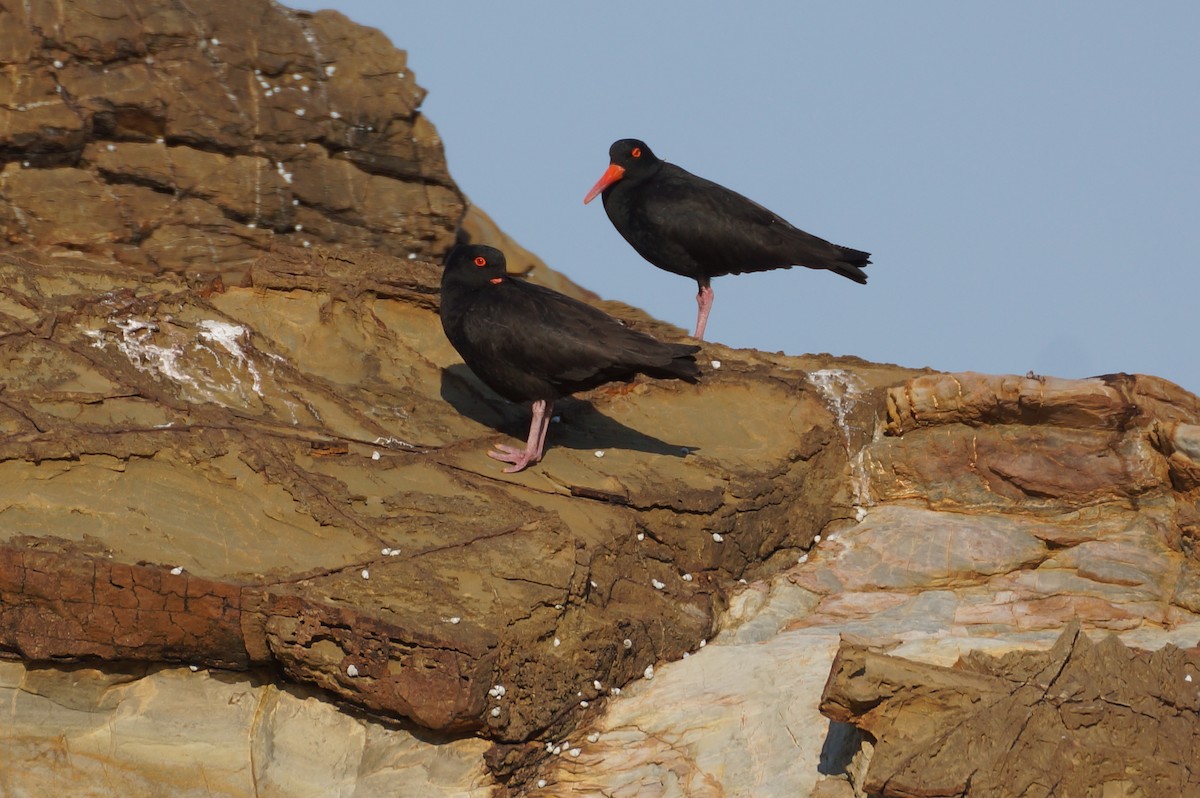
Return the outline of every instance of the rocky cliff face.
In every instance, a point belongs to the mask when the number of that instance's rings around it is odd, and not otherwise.
[[[258,1],[181,6],[101,1],[0,8],[0,213],[8,245],[0,257],[0,654],[2,783],[8,792],[203,795],[707,795],[994,794],[997,774],[1060,794],[1123,790],[1156,795],[1195,789],[1200,586],[1193,544],[1200,528],[1200,401],[1161,379],[1120,375],[1086,381],[934,374],[847,359],[769,355],[706,344],[700,387],[640,382],[564,402],[543,465],[509,477],[483,454],[493,440],[522,435],[528,416],[483,389],[444,340],[436,315],[440,257],[458,235],[502,245],[521,272],[574,291],[472,210],[452,182],[403,53],[335,13],[306,14]],[[956,719],[982,700],[1014,718],[1003,735]],[[611,302],[605,307],[662,336],[683,334]],[[1085,633],[1121,633],[1092,657]],[[1064,772],[1063,761],[1116,764]]]
[[[0,22],[4,82],[0,86],[0,150],[6,157],[0,177],[1,221],[9,244],[49,245],[87,257],[112,259],[135,270],[167,270],[195,275],[237,274],[253,257],[280,242],[301,246],[323,241],[357,245],[394,255],[436,256],[452,240],[463,208],[462,196],[449,178],[434,129],[417,110],[423,97],[401,53],[377,31],[362,28],[333,13],[303,14],[263,0],[169,7],[151,3],[10,3]]]

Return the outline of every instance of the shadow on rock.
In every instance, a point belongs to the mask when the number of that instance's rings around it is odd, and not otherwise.
[[[589,400],[566,398],[556,403],[554,414],[562,420],[550,427],[547,446],[577,449],[616,449],[683,457],[685,448],[694,453],[699,447],[682,443],[669,443],[629,427],[604,415]],[[522,440],[527,436],[530,414],[528,403],[517,404],[500,397],[480,382],[465,364],[456,364],[442,370],[441,396],[461,414],[479,423]]]
[[[855,755],[861,747],[864,737],[863,733],[850,723],[831,721],[821,750],[818,768],[819,773],[830,776],[838,776],[846,774]]]

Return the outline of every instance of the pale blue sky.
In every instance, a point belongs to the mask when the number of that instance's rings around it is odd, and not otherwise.
[[[651,267],[612,228],[599,201],[584,207],[581,199],[607,166],[607,148],[615,138],[642,137],[661,157],[749,196],[811,233],[874,253],[868,286],[807,268],[719,278],[707,338],[734,346],[799,353],[825,352],[938,369],[1080,377],[1116,371],[1152,373],[1200,391],[1200,2],[829,3],[776,2],[403,2],[334,1],[321,4],[380,30],[409,55],[409,66],[429,93],[423,109],[443,137],[451,173],[465,193],[518,241],[574,280],[608,298],[622,299],[690,330],[695,318],[695,282]]]

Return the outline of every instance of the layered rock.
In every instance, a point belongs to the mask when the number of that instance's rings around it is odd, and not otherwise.
[[[274,682],[270,673],[235,674],[146,665],[100,669],[83,666],[43,666],[0,661],[0,697],[4,703],[2,783],[6,793],[14,795],[88,794],[191,797],[240,796],[354,795],[368,798],[400,795],[425,798],[453,795],[482,798],[492,793],[481,757],[488,744],[480,739],[438,740],[345,712],[313,690]]]
[[[400,52],[378,31],[357,26],[336,12],[304,13],[264,0],[170,8],[147,0],[125,3],[14,3],[0,13],[0,155],[0,225],[10,246],[52,247],[92,258],[111,259],[137,270],[168,270],[204,276],[220,273],[231,283],[255,256],[277,243],[302,246],[324,241],[363,246],[398,256],[440,254],[453,239],[465,202],[448,175],[437,133],[418,109],[424,95]]]
[[[1094,644],[1073,621],[1052,649],[1044,653],[1012,652],[1002,657],[968,656],[951,668],[924,665],[845,644],[836,657],[821,709],[834,720],[856,724],[878,742],[863,777],[862,790],[873,795],[1192,794],[1200,791],[1200,695],[1200,648],[1183,651],[1170,644],[1153,653],[1125,647],[1113,634]]]
[[[860,503],[857,523],[831,523],[812,553],[784,572],[736,591],[715,639],[700,653],[658,669],[653,681],[636,684],[583,734],[589,742],[575,761],[555,760],[541,771],[546,795],[765,795],[1005,795],[1005,784],[1026,783],[1033,794],[1050,794],[1064,757],[1097,762],[1128,732],[1129,701],[1148,713],[1138,744],[1104,767],[1073,769],[1060,794],[1187,794],[1195,781],[1193,731],[1199,727],[1200,678],[1194,673],[1200,624],[1195,604],[1197,501],[1192,440],[1200,408],[1196,397],[1158,378],[1120,375],[1077,381],[964,374],[921,375],[882,391],[866,391],[852,370],[809,374],[827,390],[851,452],[846,479]],[[985,728],[994,716],[978,711],[971,726],[958,729],[954,707],[979,708],[1003,699],[1027,710],[1017,734],[992,734]],[[1018,689],[1011,675],[1034,670],[1066,698],[1043,702]],[[1073,632],[1048,660],[1042,654],[1071,622],[1096,635],[1097,647]],[[1049,662],[1070,662],[1076,670],[1058,682]],[[994,667],[971,651],[1013,655]],[[1140,653],[1103,640],[1112,631]],[[1094,679],[1095,686],[1080,694],[1073,686]],[[1088,722],[1067,721],[1086,710]]]
[[[1200,402],[1154,377],[1117,375],[1088,381],[936,374],[842,358],[769,355],[706,344],[699,387],[639,381],[563,402],[542,465],[512,476],[483,454],[493,441],[524,436],[528,413],[493,396],[465,369],[442,335],[436,313],[440,257],[457,236],[501,244],[515,269],[585,297],[502,234],[454,186],[402,52],[336,14],[296,12],[265,2],[174,7],[103,0],[0,10],[0,213],[9,246],[0,261],[0,652],[2,783],[15,792],[73,791],[82,782],[95,794],[322,794],[833,795],[960,785],[961,760],[904,734],[908,697],[939,690],[947,706],[1000,694],[1037,653],[993,667],[977,656],[955,671],[880,663],[881,650],[930,666],[949,666],[969,651],[1044,651],[1072,619],[1155,655],[1100,644],[1105,678],[1143,672],[1188,676],[1200,627],[1195,541],[1200,525]],[[1118,729],[1123,708],[1087,698],[1062,702],[990,750],[1000,758],[1084,712],[1093,729]],[[873,694],[851,679],[855,655],[913,675],[893,695]],[[1127,787],[1157,793],[1193,777],[1182,754],[1145,778],[1130,770]],[[867,718],[831,688],[821,717],[821,691],[839,649],[833,684],[879,708]],[[615,303],[601,305],[668,339],[683,333]],[[1164,700],[1186,721],[1196,694],[1186,681]],[[1062,750],[1094,756],[1110,744],[1081,732]],[[921,762],[922,782],[901,781],[895,762]],[[1086,638],[1073,634],[1068,660],[1091,657]],[[1100,789],[1119,777],[1095,768]]]

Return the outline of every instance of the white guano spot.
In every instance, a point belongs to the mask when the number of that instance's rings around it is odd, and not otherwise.
[[[346,669],[347,675],[352,678],[356,677],[360,674],[357,668],[354,664],[349,664]]]

